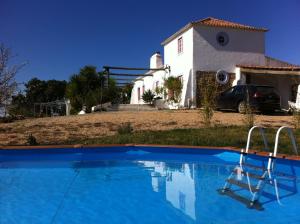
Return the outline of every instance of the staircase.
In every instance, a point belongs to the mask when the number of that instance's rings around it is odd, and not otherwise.
[[[258,126],[254,126],[249,130],[246,148],[246,150],[242,149],[241,151],[239,164],[235,166],[228,178],[227,178],[223,187],[217,191],[222,195],[226,195],[244,204],[249,208],[253,208],[259,210],[263,210],[262,206],[259,202],[260,197],[266,184],[270,184],[274,185],[277,199],[279,201],[278,189],[278,185],[274,173],[275,169],[275,165],[278,148],[279,135],[283,129],[287,130],[292,142],[293,146],[294,153],[298,154],[296,142],[293,134],[290,128],[286,127],[282,127],[278,129],[276,136],[275,142],[274,149],[273,153],[269,153],[269,157],[267,163],[265,161],[253,158],[249,158],[249,151],[251,139],[252,134],[255,129],[259,129],[261,135],[263,139],[265,146],[265,150],[269,151],[268,143],[264,132],[264,128]],[[246,195],[243,191],[247,191]],[[243,195],[239,194],[239,193],[243,192]]]

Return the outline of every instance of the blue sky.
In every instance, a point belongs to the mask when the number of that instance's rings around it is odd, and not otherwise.
[[[18,56],[14,62],[21,62],[28,61],[27,65],[18,75],[18,81],[26,81],[33,77],[38,77],[42,79],[67,79],[73,74],[78,72],[79,68],[85,65],[94,65],[101,69],[103,65],[116,65],[142,67],[148,67],[150,56],[156,51],[164,51],[159,43],[190,21],[196,20],[210,16],[250,25],[269,28],[270,30],[266,35],[266,54],[296,64],[300,64],[300,0],[253,0],[249,1],[235,0],[197,0],[193,1],[189,0],[182,1],[172,0],[111,0],[107,1],[93,0],[72,0],[68,1],[58,0],[0,0],[0,41],[12,48]]]

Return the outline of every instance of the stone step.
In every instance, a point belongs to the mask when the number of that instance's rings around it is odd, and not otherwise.
[[[147,104],[115,104],[108,108],[106,108],[110,111],[154,111],[159,110],[155,107]]]

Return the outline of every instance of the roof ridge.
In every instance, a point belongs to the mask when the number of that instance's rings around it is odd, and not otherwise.
[[[212,17],[207,17],[203,19],[190,22],[183,27],[164,41],[163,40],[162,45],[164,45],[166,44],[174,38],[194,26],[199,25],[207,26],[212,27],[222,27],[227,28],[244,30],[253,31],[264,32],[268,31],[268,29],[256,27],[248,25],[245,25],[238,23]]]
[[[208,17],[197,21],[197,23],[203,24],[206,25],[208,24],[204,24],[204,22],[208,22],[210,20],[219,22],[224,23],[224,22],[226,23],[230,23],[232,25],[240,26],[242,29],[242,27],[251,29],[260,30],[268,30],[264,28],[255,27],[251,25],[245,24],[243,24],[235,22],[228,20],[217,18],[212,17]]]
[[[265,54],[265,58],[268,59],[272,60],[277,61],[280,63],[282,63],[286,65],[288,67],[300,67],[300,65],[298,64],[291,63],[281,59],[276,58],[266,55]]]

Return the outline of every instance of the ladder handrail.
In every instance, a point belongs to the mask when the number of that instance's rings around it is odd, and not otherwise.
[[[248,153],[250,146],[252,133],[254,129],[258,128],[263,139],[265,147],[265,149],[268,149],[269,150],[268,142],[266,138],[264,130],[266,128],[259,126],[254,126],[249,130],[248,135],[248,136],[246,148],[246,153]]]
[[[266,128],[259,126],[254,126],[249,130],[248,135],[246,147],[245,154],[247,155],[249,151],[251,140],[252,134],[254,130],[255,129],[259,129],[259,130],[264,142],[265,148],[266,149],[269,151],[268,141],[267,141],[264,130]],[[240,162],[240,166],[244,161],[244,149],[242,149],[241,152],[240,159],[239,164]]]
[[[298,154],[297,144],[295,138],[295,137],[292,131],[292,129],[286,126],[281,126],[283,127],[280,127],[277,131],[275,139],[274,151],[273,152],[273,157],[276,157],[278,149],[279,138],[280,134],[283,129],[286,129],[288,133],[292,143],[294,152],[297,156]]]

